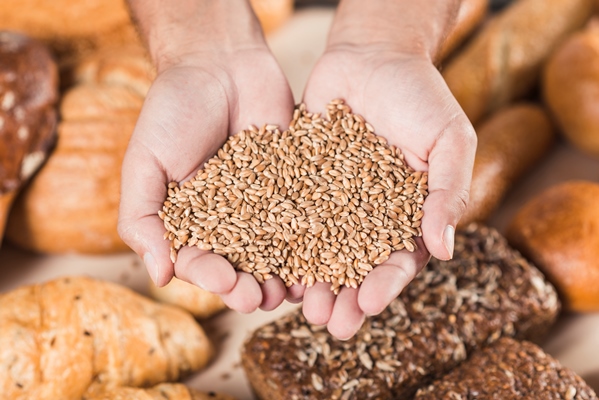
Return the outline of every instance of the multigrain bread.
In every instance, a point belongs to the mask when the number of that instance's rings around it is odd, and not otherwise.
[[[11,205],[18,191],[44,161],[50,151],[55,139],[57,114],[56,105],[58,98],[58,78],[57,67],[49,51],[39,42],[17,33],[0,31],[0,243],[2,239],[6,222]]]
[[[520,103],[500,110],[487,120],[481,124],[477,130],[478,142],[467,210],[460,221],[460,226],[465,226],[472,222],[485,222],[499,205],[504,196],[509,189],[519,178],[536,165],[539,160],[548,153],[554,141],[555,132],[549,117],[543,108],[531,103]]]
[[[154,387],[145,389],[139,388],[117,388],[94,394],[84,396],[82,400],[235,400],[230,396],[213,392],[202,392],[188,387],[182,384],[170,383],[165,383]]]
[[[76,84],[63,95],[60,106],[61,121],[58,126],[58,142],[47,162],[23,192],[16,203],[7,225],[6,238],[23,248],[42,253],[85,253],[102,254],[129,250],[117,233],[118,208],[120,197],[120,172],[124,155],[147,91],[155,75],[142,47],[129,46],[105,51],[91,56],[74,69],[75,74],[72,78]]]
[[[149,283],[149,292],[152,297],[160,302],[177,306],[189,312],[197,318],[202,319],[209,317],[227,308],[225,304],[219,295],[207,291],[196,286],[176,278],[173,278],[165,287],[158,287],[152,282]]]
[[[543,73],[543,96],[545,101],[566,138],[579,149],[591,155],[599,156],[599,26],[593,25],[584,31],[576,34],[571,37],[557,49],[548,61]]]
[[[177,308],[158,304],[124,287],[115,284],[82,277],[67,277],[44,283],[19,288],[0,296],[0,399],[13,400],[47,399],[80,400],[83,395],[121,386],[147,386],[178,379],[205,366],[212,354],[212,348],[202,329],[189,314]]]
[[[506,233],[508,240],[539,268],[556,287],[566,310],[579,311],[599,311],[599,248],[599,183],[582,181],[571,181],[555,185],[538,194],[522,207],[511,222]]]
[[[527,341],[517,341],[510,338],[503,338],[481,350],[476,352],[466,361],[449,373],[425,388],[420,389],[414,398],[416,400],[426,400],[449,399],[455,400],[484,399],[519,400],[524,399],[589,400],[597,399],[596,395],[583,379],[570,369],[563,366],[537,346]]]
[[[481,119],[509,103],[530,93],[539,78],[541,67],[554,48],[572,32],[582,27],[593,13],[594,0],[554,0],[550,2],[543,0],[520,0],[514,2],[499,14],[491,19],[463,51],[444,67],[443,75],[450,89],[472,123],[476,125]]]
[[[242,364],[252,386],[261,400],[322,399],[378,399],[409,398],[417,389],[452,369],[478,348],[503,336],[538,339],[543,336],[556,317],[559,307],[557,295],[538,270],[507,245],[506,241],[493,229],[472,225],[456,235],[454,259],[450,261],[433,260],[380,315],[368,317],[359,332],[350,340],[340,341],[327,334],[326,327],[309,325],[299,310],[256,330],[245,343],[242,352]]]

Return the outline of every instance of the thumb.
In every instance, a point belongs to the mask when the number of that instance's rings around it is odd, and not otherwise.
[[[453,257],[455,228],[467,207],[476,147],[476,135],[472,126],[465,116],[460,115],[452,120],[445,130],[438,137],[429,157],[429,193],[423,205],[424,216],[422,220],[423,241],[431,255],[439,259],[446,260]]]

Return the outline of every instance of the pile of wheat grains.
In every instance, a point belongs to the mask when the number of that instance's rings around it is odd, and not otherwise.
[[[394,250],[414,251],[417,247],[414,238],[421,235],[422,205],[427,194],[427,173],[415,171],[406,164],[400,151],[375,134],[371,125],[341,100],[334,100],[328,105],[326,118],[310,112],[301,104],[295,111],[289,129],[282,132],[275,126],[251,127],[229,138],[216,155],[208,161],[192,180],[181,185],[175,182],[168,184],[168,196],[159,214],[167,230],[164,238],[171,241],[171,257],[174,262],[181,246],[195,246],[225,256],[236,269],[250,273],[261,283],[277,274],[288,286],[295,284],[311,286],[316,282],[328,282],[335,294],[344,286],[356,288],[374,267],[386,261]]]

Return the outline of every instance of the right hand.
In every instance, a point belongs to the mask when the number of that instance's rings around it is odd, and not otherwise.
[[[261,285],[249,274],[237,272],[225,258],[208,251],[202,251],[195,247],[183,247],[179,252],[176,264],[170,261],[170,242],[162,238],[165,228],[157,213],[162,207],[167,195],[167,186],[170,181],[184,182],[193,178],[204,162],[213,156],[230,135],[234,134],[250,125],[277,124],[286,130],[293,112],[294,104],[291,92],[283,73],[265,44],[261,43],[229,51],[213,51],[185,53],[159,64],[159,73],[148,94],[129,144],[122,167],[122,188],[118,227],[120,236],[144,261],[152,280],[159,286],[165,285],[174,276],[220,295],[230,308],[243,312],[252,312],[258,307],[266,310],[275,309],[288,294],[284,285],[278,276]]]

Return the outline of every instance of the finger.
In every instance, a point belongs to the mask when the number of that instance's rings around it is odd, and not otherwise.
[[[250,313],[256,310],[262,302],[262,292],[259,284],[252,275],[244,272],[237,272],[237,280],[235,285],[229,293],[222,294],[221,297],[224,302],[228,307],[241,313]]]
[[[149,275],[156,285],[160,287],[166,285],[173,276],[173,265],[170,259],[170,243],[162,238],[165,228],[157,213],[162,209],[162,204],[166,196],[166,178],[164,172],[152,154],[139,147],[130,146],[123,161],[121,179],[121,195],[119,207],[118,228],[118,233],[125,243],[143,259]]]
[[[424,216],[422,220],[422,229],[424,242],[429,252],[438,259],[447,260],[453,257],[455,227],[467,207],[476,147],[476,136],[473,128],[464,115],[460,115],[451,122],[438,138],[429,156],[429,172],[428,181],[429,193],[423,205]]]
[[[303,314],[310,323],[317,325],[326,325],[332,313],[336,295],[330,290],[330,284],[328,283],[316,282],[313,287],[306,288],[304,293],[303,308]]]
[[[365,278],[359,289],[358,300],[358,304],[361,310],[367,315],[376,315],[382,312],[394,299],[398,297],[402,290],[408,285],[427,263],[430,257],[423,243],[422,238],[417,239],[417,250],[412,253],[405,250],[394,252],[386,262],[374,268]]]
[[[237,282],[237,277],[236,272],[231,264],[223,257],[208,251],[204,251],[194,247],[183,247],[179,251],[175,268],[175,274],[178,278],[193,284],[207,291],[218,294],[225,294],[232,291]]]
[[[350,338],[357,332],[364,322],[365,315],[358,305],[358,289],[343,287],[335,300],[333,311],[327,325],[328,330],[332,335],[341,340],[346,340]]]
[[[287,288],[287,293],[286,300],[291,303],[295,304],[301,302],[303,299],[304,294],[305,290],[305,286],[303,285],[295,284]]]
[[[272,278],[267,280],[261,285],[262,293],[262,302],[259,308],[265,311],[269,311],[273,310],[279,306],[284,300],[287,292],[284,284],[280,278],[276,276]]]

